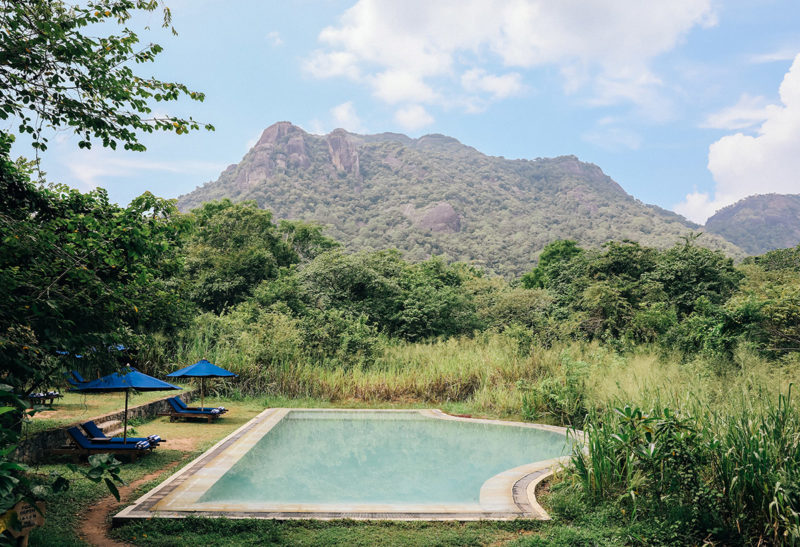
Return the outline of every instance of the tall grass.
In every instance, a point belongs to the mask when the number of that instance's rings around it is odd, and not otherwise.
[[[742,397],[738,411],[728,414],[716,411],[707,417],[715,434],[711,445],[710,456],[713,481],[724,496],[729,517],[736,528],[751,536],[761,537],[774,543],[800,544],[800,411],[792,399],[791,388],[775,397],[766,394],[756,399]]]
[[[629,405],[590,411],[584,425],[585,444],[576,446],[572,459],[575,478],[582,491],[596,500],[609,500],[617,503],[622,514],[630,519],[640,518],[671,523],[674,536],[672,540],[689,543],[708,537],[726,543],[800,544],[800,411],[791,401],[791,385],[786,392],[754,399],[745,394],[716,409],[698,401],[672,400],[671,406],[662,406],[660,400],[647,410]]]
[[[687,363],[649,347],[641,347],[631,353],[620,354],[595,343],[556,344],[546,348],[521,344],[515,333],[487,332],[468,337],[412,343],[381,338],[371,359],[348,363],[312,359],[304,349],[304,342],[309,336],[296,321],[281,314],[263,314],[255,318],[242,313],[229,316],[204,315],[178,340],[156,340],[141,354],[142,366],[158,374],[206,358],[240,375],[236,380],[214,382],[214,388],[231,394],[306,397],[336,401],[353,399],[371,402],[462,403],[477,413],[521,417],[560,424],[578,424],[589,410],[605,408],[616,401],[647,408],[657,399],[686,402],[691,399],[720,410],[731,405],[731,393],[752,393],[755,388],[775,394],[797,379],[800,365],[797,361],[779,363],[768,361],[742,349],[731,362],[724,363],[701,359]]]

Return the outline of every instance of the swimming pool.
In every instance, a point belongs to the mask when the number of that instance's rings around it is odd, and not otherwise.
[[[115,517],[119,519],[196,515],[280,518],[340,518],[458,519],[546,517],[532,495],[535,484],[569,453],[571,445],[564,428],[509,422],[453,417],[436,410],[373,410],[269,409],[216,445],[190,465]]]

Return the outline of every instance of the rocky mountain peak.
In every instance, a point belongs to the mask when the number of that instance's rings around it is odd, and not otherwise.
[[[326,136],[326,139],[331,160],[337,171],[342,171],[359,176],[360,172],[358,148],[358,143],[353,135],[342,129],[337,129]]]
[[[449,202],[442,201],[418,210],[413,204],[408,204],[402,208],[402,214],[412,222],[416,227],[438,233],[458,233],[461,229],[461,217]]]
[[[288,136],[293,136],[298,135],[302,137],[308,135],[304,130],[287,121],[282,121],[274,124],[265,129],[255,147],[257,148],[262,146],[273,145],[273,146],[283,140]]]

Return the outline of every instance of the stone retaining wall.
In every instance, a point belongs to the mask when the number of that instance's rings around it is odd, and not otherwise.
[[[68,428],[92,420],[99,424],[111,420],[124,420],[124,409],[95,417],[78,421],[53,429],[40,432],[20,441],[17,448],[13,454],[11,459],[28,464],[34,464],[42,461],[46,458],[48,449],[58,448],[70,442],[70,437],[67,431]],[[129,407],[128,412],[129,421],[135,418],[146,419],[154,418],[159,412],[167,412],[171,408],[166,399],[175,396],[180,397],[184,402],[188,403],[194,395],[194,390],[187,390],[177,395],[172,395],[133,407]]]

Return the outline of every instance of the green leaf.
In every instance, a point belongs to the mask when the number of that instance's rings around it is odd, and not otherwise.
[[[120,495],[118,490],[116,486],[113,481],[107,478],[104,479],[106,485],[108,489],[111,493],[117,500],[118,501],[120,501]]]

